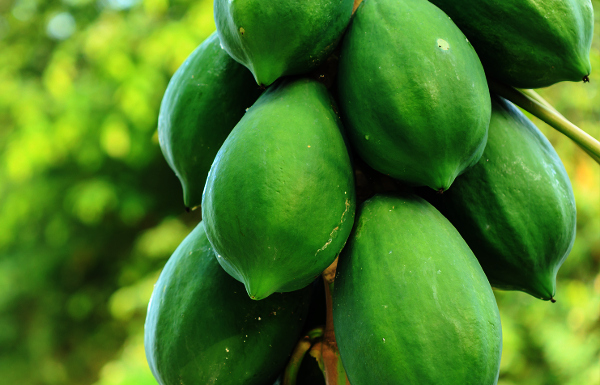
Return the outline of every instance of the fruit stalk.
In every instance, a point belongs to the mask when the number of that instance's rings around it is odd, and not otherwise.
[[[325,286],[326,302],[326,324],[323,339],[321,343],[321,352],[324,368],[325,379],[327,385],[350,385],[343,367],[336,340],[333,322],[332,299],[332,294],[337,266],[338,258],[322,273]]]
[[[541,104],[562,118],[566,120],[566,118],[559,112],[548,102],[540,95],[532,89],[519,89],[519,91],[529,98],[534,100]],[[584,151],[598,163],[600,164],[600,157],[596,155],[592,152],[585,148],[580,146]]]
[[[581,148],[595,161],[600,165],[600,142],[572,123],[563,116],[538,94],[532,90],[520,90],[488,79],[490,90],[517,105],[543,121],[569,138]]]
[[[311,348],[316,341],[320,340],[323,336],[324,332],[322,326],[309,331],[298,343],[295,348],[288,364],[285,369],[283,381],[283,385],[296,385],[297,376],[303,359],[306,354]]]
[[[333,323],[332,300],[332,294],[338,258],[325,270],[321,273],[325,285],[326,305],[326,323],[325,328],[319,327],[311,330],[299,341],[294,350],[284,373],[283,381],[283,385],[295,385],[301,364],[307,352],[316,359],[325,377],[326,385],[350,385],[343,367],[336,341]]]

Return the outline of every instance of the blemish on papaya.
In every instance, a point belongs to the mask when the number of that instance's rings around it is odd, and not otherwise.
[[[441,39],[437,39],[437,43],[438,47],[439,48],[446,51],[449,50],[449,43],[443,39],[439,38]]]
[[[333,240],[335,234],[339,229],[339,227],[343,224],[345,216],[351,206],[351,205],[348,199],[346,199],[345,202],[346,207],[344,212],[343,212],[340,220],[340,224],[333,229],[330,234],[329,237],[328,241],[322,247],[316,251],[315,256],[320,252],[326,249]]]

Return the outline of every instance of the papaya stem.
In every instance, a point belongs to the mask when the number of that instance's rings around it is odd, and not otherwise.
[[[333,264],[328,267],[322,274],[325,286],[326,304],[326,322],[324,334],[322,342],[321,354],[323,362],[326,385],[350,385],[343,367],[336,340],[333,322],[332,307],[332,294],[338,258],[337,257]]]
[[[587,153],[593,160],[600,164],[600,142],[572,123],[559,113],[552,106],[533,90],[519,90],[509,86],[492,81],[488,79],[488,84],[491,91],[508,100],[527,111],[568,137]]]
[[[289,362],[284,371],[283,385],[295,385],[299,369],[306,352],[310,350],[313,343],[322,337],[324,332],[322,326],[309,331],[298,343],[293,351]]]
[[[325,376],[325,371],[322,354],[322,339],[319,339],[312,347],[309,352],[309,355],[313,357],[316,360],[320,370],[323,375],[323,379]]]
[[[568,120],[559,112],[548,102],[540,95],[532,89],[517,89],[526,96],[536,101],[552,111],[563,119]],[[600,156],[595,155],[594,153],[589,150],[585,148],[580,146],[590,157],[600,164]]]

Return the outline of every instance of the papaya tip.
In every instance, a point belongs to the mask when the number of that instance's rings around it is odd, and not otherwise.
[[[444,192],[445,191],[444,188],[441,188],[437,190],[437,194],[442,195]]]
[[[552,303],[556,303],[556,300],[552,297],[551,296],[550,300]]]
[[[190,208],[191,207],[185,206],[185,210],[188,214],[189,213],[192,211]]]
[[[589,83],[590,81],[588,75],[585,75],[583,78],[583,82],[585,83]]]

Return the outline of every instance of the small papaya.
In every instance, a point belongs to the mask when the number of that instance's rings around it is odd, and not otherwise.
[[[350,21],[354,0],[313,0],[274,2],[255,0],[214,0],[214,15],[217,31],[225,49],[234,59],[247,67],[253,73],[257,83],[263,86],[268,86],[281,76],[305,73],[321,64],[335,49]]]
[[[314,80],[298,78],[280,81],[270,87],[247,112],[230,134],[219,151],[212,165],[203,195],[202,214],[208,238],[213,246],[224,269],[235,278],[244,283],[251,299],[262,299],[275,292],[293,291],[306,286],[332,263],[344,245],[353,225],[356,200],[352,166],[342,133],[341,122],[333,107],[333,100],[324,85]]]
[[[333,294],[333,319],[339,352],[350,383],[354,385],[388,384],[425,385],[489,385],[497,383],[502,347],[501,323],[498,308],[491,287],[477,260],[458,232],[442,214],[426,201],[413,195],[377,195],[363,203],[359,210],[355,227],[339,259]]]
[[[432,201],[460,232],[477,257],[493,287],[524,291],[539,299],[552,300],[556,290],[556,274],[572,247],[576,232],[576,207],[571,184],[563,164],[551,144],[530,120],[510,102],[495,96],[493,100],[488,143],[481,159],[475,166],[456,180],[452,188]]]
[[[175,251],[163,269],[154,288],[148,308],[144,331],[146,357],[154,376],[161,385],[178,385],[182,384],[265,385],[273,383],[283,368],[294,347],[303,326],[310,301],[311,287],[291,293],[277,294],[263,301],[253,301],[247,297],[243,285],[232,278],[219,266],[205,232],[204,223],[200,222]]]
[[[243,66],[233,60],[221,47],[218,35],[214,33],[196,48],[173,75],[162,99],[158,121],[158,129],[159,143],[164,157],[179,179],[182,185],[185,207],[192,209],[200,205],[205,181],[215,155],[229,133],[245,113],[246,108],[250,107],[262,92],[256,85],[250,72]]]
[[[560,81],[587,81],[591,71],[590,54],[594,22],[592,0],[429,0],[447,13],[464,33],[475,48],[483,64],[488,76],[515,87],[524,88],[537,88],[549,86]]]
[[[462,33],[445,13],[426,0],[364,0],[358,8],[343,40],[340,55],[338,78],[338,94],[341,112],[353,146],[365,162],[378,171],[414,186],[428,186],[436,190],[447,190],[455,178],[479,159],[485,145],[491,109],[490,97],[484,70],[475,52]]]

